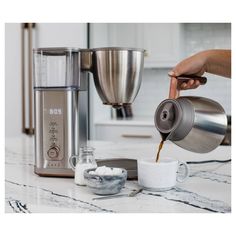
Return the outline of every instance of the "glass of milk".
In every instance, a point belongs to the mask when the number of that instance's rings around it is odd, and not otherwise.
[[[83,147],[81,147],[79,152],[79,156],[71,156],[69,159],[70,164],[75,173],[75,177],[74,178],[75,184],[83,186],[85,186],[84,171],[87,169],[94,168],[98,167],[97,166],[94,156],[94,148],[87,146]]]

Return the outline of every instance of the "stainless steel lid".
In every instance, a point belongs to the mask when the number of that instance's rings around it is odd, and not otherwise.
[[[164,140],[168,139],[174,141],[183,139],[190,131],[192,129],[194,120],[194,110],[192,105],[188,100],[183,97],[179,97],[177,100],[171,99],[167,99],[161,102],[157,108],[155,114],[154,118],[155,126],[162,136]]]
[[[176,100],[167,99],[160,103],[157,109],[156,109],[154,122],[159,131],[163,133],[168,133],[176,129],[179,124],[182,117],[182,110],[178,102],[174,101]]]
[[[122,47],[102,47],[100,48],[95,48],[89,49],[87,50],[96,51],[136,51],[145,52],[145,50],[140,48],[136,48]]]
[[[53,54],[57,54],[55,55],[62,54],[68,52],[73,52],[86,51],[90,52],[95,51],[136,51],[145,52],[145,50],[140,48],[119,47],[104,47],[98,48],[84,49],[72,47],[49,47],[45,48],[34,48],[33,51],[35,53],[41,53],[46,55]]]
[[[33,51],[34,53],[46,55],[63,55],[69,52],[79,52],[80,50],[80,48],[68,47],[49,47],[47,48],[34,48]]]

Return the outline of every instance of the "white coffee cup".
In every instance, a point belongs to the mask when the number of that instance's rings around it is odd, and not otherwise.
[[[157,163],[156,164],[155,160],[138,160],[138,184],[144,188],[153,191],[165,191],[170,189],[177,185],[176,184],[176,183],[185,181],[189,174],[189,169],[188,165],[184,162],[167,158],[164,158]],[[181,166],[183,166],[183,170],[181,174],[181,176],[178,172]]]

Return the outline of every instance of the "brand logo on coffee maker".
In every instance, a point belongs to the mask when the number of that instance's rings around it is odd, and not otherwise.
[[[49,110],[49,114],[52,115],[61,115],[62,113],[62,109],[60,108],[50,108]]]

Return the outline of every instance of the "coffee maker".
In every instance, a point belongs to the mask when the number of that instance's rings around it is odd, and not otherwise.
[[[130,105],[134,100],[139,90],[141,84],[144,56],[144,49],[127,48],[109,47],[107,48],[81,49],[77,48],[38,48],[33,50],[34,56],[34,104],[35,132],[35,173],[41,176],[73,176],[74,174],[69,163],[69,157],[73,155],[79,155],[79,148],[86,145],[88,135],[88,72],[92,73],[96,89],[104,105],[110,105],[115,108],[119,108],[123,106]]]

